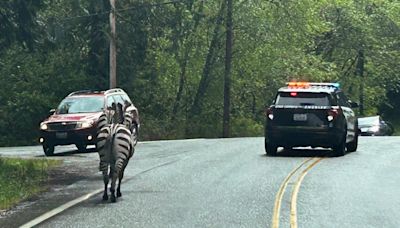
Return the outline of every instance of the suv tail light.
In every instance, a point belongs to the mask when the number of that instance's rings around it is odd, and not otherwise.
[[[274,117],[272,108],[267,108],[265,111],[265,115],[271,120],[273,120]]]
[[[333,108],[329,110],[328,111],[327,120],[330,122],[334,120],[335,118],[336,120],[336,117],[340,115],[342,111],[340,108]]]

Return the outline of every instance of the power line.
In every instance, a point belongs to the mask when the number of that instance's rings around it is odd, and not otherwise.
[[[62,21],[66,21],[80,18],[84,18],[96,16],[101,15],[105,15],[110,13],[110,11],[103,11],[105,12],[96,13],[85,15],[70,17],[66,17],[59,20]]]
[[[151,3],[146,4],[142,4],[140,7],[134,6],[135,7],[130,7],[122,9],[116,10],[118,12],[128,11],[131,10],[135,10],[139,8],[143,8],[156,7],[166,5],[174,4],[179,3],[183,3],[189,1],[187,0],[176,0],[174,1],[165,2],[159,3],[155,3],[151,4]]]
[[[172,0],[174,1],[170,1],[158,3],[150,3],[144,4],[137,6],[130,7],[118,9],[115,10],[116,13],[121,12],[129,11],[134,10],[138,10],[142,8],[146,8],[157,7],[165,5],[175,4],[184,3],[188,1],[189,0]],[[84,15],[76,16],[72,17],[68,17],[60,19],[59,21],[66,21],[81,18],[85,18],[102,15],[106,15],[110,13],[111,11],[112,10],[108,10],[102,12]]]

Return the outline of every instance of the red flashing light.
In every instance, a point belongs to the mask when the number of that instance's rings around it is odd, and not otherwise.
[[[304,88],[309,87],[310,84],[307,82],[289,82],[287,83],[288,87],[297,88]]]
[[[294,97],[297,96],[297,92],[291,92],[290,95]]]

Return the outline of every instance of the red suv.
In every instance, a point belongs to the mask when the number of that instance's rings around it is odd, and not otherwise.
[[[55,146],[60,145],[64,145],[75,144],[79,151],[86,151],[87,145],[96,145],[97,130],[104,124],[104,120],[111,119],[106,116],[111,116],[115,111],[115,107],[122,107],[125,113],[131,115],[133,120],[132,129],[134,136],[134,140],[137,140],[138,131],[140,126],[139,119],[139,115],[138,111],[126,93],[121,89],[111,89],[106,91],[95,91],[87,90],[74,92],[70,94],[62,100],[57,109],[50,110],[50,116],[40,123],[40,136],[39,140],[43,147],[44,153],[48,156],[53,155]]]

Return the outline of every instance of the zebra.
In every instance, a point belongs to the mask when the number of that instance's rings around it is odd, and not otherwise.
[[[139,125],[135,120],[135,115],[133,112],[126,110],[128,109],[123,110],[122,106],[119,104],[117,105],[113,104],[112,110],[115,110],[111,113],[106,113],[104,112],[99,118],[97,126],[97,134],[100,132],[101,128],[108,124],[112,121],[115,123],[120,123],[126,125],[127,127],[131,132],[131,140],[133,141],[133,145],[136,146],[138,141],[138,135]]]
[[[123,124],[114,122],[110,124],[105,124],[100,130],[98,134],[97,141],[97,147],[100,159],[99,169],[103,175],[104,187],[104,191],[102,199],[107,202],[108,196],[107,190],[109,181],[111,178],[111,185],[110,189],[111,195],[111,202],[116,202],[115,191],[115,187],[118,178],[117,197],[121,197],[122,195],[120,190],[121,188],[121,183],[124,175],[124,171],[130,159],[134,153],[134,145],[132,141],[132,134],[130,130]]]
[[[133,144],[135,147],[138,141],[138,125],[139,124],[135,123],[133,116],[130,112],[125,112],[123,116],[123,120],[122,122],[129,130],[130,128],[131,134],[131,139],[133,143]]]

